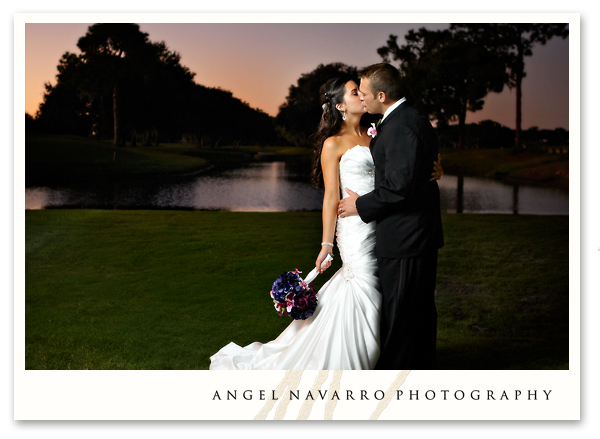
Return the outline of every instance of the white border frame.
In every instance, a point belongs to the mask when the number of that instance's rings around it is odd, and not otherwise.
[[[416,23],[483,22],[569,22],[569,79],[570,184],[569,197],[570,234],[569,295],[569,347],[570,369],[566,371],[411,371],[400,389],[419,391],[421,400],[392,400],[379,415],[379,419],[448,420],[576,420],[580,418],[580,228],[580,187],[578,178],[580,169],[580,15],[575,13],[561,13],[407,14],[392,13],[352,14],[265,13],[233,14],[98,13],[64,14],[16,14],[14,18],[15,115],[24,114],[25,23],[71,22],[158,22],[165,23],[188,22],[223,23],[388,22]],[[14,251],[14,419],[62,419],[66,420],[119,419],[148,420],[254,419],[267,403],[259,399],[259,390],[274,390],[286,376],[286,371],[273,372],[154,371],[25,371],[24,293],[25,289],[24,250],[24,119],[15,116],[14,136],[15,186],[14,209],[15,246]],[[340,389],[354,391],[354,397],[363,389],[371,396],[377,390],[387,390],[399,374],[391,371],[344,371]],[[342,397],[335,407],[333,419],[354,420],[369,419],[377,409],[378,400],[347,400]],[[215,391],[238,390],[238,394],[247,389],[253,390],[253,400],[213,401]],[[300,382],[301,395],[305,395],[319,376],[317,371],[305,371]],[[316,400],[308,419],[324,419],[326,411],[325,401]],[[296,419],[303,402],[292,401],[284,412],[283,419]],[[462,391],[467,395],[464,400],[441,399],[441,390]],[[516,389],[526,396],[527,390],[537,390],[537,401],[513,400]],[[481,400],[475,401],[467,396],[473,390],[481,391]],[[428,389],[436,392],[436,398],[428,402],[423,395]],[[494,392],[497,401],[482,398],[488,389]],[[320,389],[328,389],[333,376],[331,372]],[[543,390],[552,390],[550,400],[542,400]],[[267,419],[277,418],[275,406],[267,415]],[[505,390],[509,399],[500,401],[498,395]]]

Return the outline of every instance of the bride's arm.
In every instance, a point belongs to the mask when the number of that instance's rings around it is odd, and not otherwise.
[[[443,169],[441,163],[441,156],[438,152],[438,157],[437,155],[438,160],[434,162],[434,170],[431,175],[430,181],[437,180],[441,179],[442,178],[444,174]]]
[[[335,231],[337,216],[337,207],[340,199],[339,186],[339,162],[340,156],[338,146],[333,138],[328,138],[324,143],[321,155],[321,166],[325,188],[322,211],[323,231],[322,238],[322,242],[334,244]],[[327,262],[321,271],[320,269],[321,263],[325,260],[326,256],[333,253],[333,246],[323,244],[315,264],[320,273],[330,267],[331,262]]]

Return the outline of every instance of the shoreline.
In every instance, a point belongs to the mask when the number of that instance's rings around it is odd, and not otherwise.
[[[542,154],[528,151],[517,154],[513,154],[511,150],[495,149],[473,149],[460,151],[456,150],[441,150],[441,158],[444,172],[450,175],[460,175],[467,177],[488,178],[508,184],[563,190],[569,192],[569,159],[568,154]]]
[[[28,135],[26,139],[26,188],[85,182],[123,182],[156,178],[169,179],[189,178],[222,168],[243,166],[252,163],[274,161],[305,161],[310,165],[312,150],[287,146],[248,146],[212,148],[201,149],[191,144],[175,143],[149,147],[132,147],[118,148],[101,141],[71,136],[48,136]],[[467,150],[441,149],[440,154],[445,174],[492,179],[509,184],[564,190],[569,191],[569,154],[551,154],[526,151],[515,155],[508,149],[473,149]]]

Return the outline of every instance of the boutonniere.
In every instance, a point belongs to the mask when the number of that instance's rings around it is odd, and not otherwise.
[[[371,122],[372,127],[368,128],[367,133],[367,134],[373,138],[375,138],[377,134],[376,124],[372,123]]]
[[[382,121],[382,118],[380,118],[377,122],[375,126],[378,128]]]

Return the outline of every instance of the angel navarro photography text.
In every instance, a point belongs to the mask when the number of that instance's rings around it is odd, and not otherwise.
[[[549,401],[553,390],[520,390],[516,389],[506,390],[485,390],[475,389],[468,390],[395,390],[392,399],[407,401],[432,400],[462,400],[466,399],[475,400],[510,400]],[[364,390],[350,390],[329,392],[328,390],[309,391],[297,390],[289,390],[277,396],[276,390],[227,390],[221,391],[215,390],[212,400],[265,400],[269,399],[276,400],[283,399],[298,400],[382,400],[387,396],[383,390],[370,391]]]

